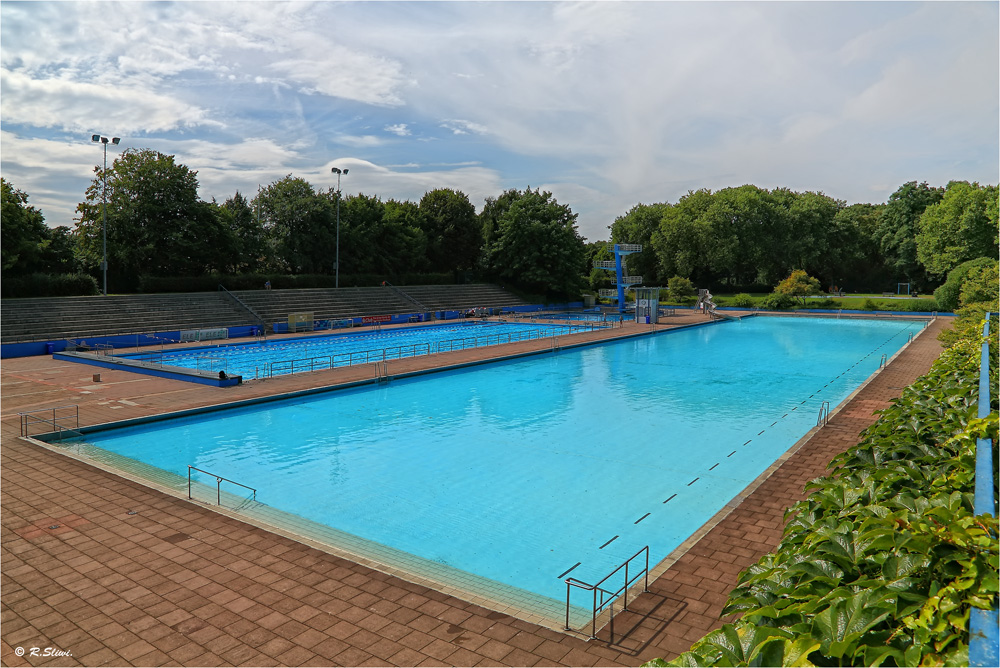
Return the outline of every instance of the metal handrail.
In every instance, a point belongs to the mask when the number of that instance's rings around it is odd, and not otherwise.
[[[598,612],[606,606],[611,607],[610,631],[609,644],[613,642],[613,604],[615,599],[624,594],[622,611],[626,611],[628,602],[627,591],[639,578],[644,576],[643,593],[648,592],[649,559],[649,546],[647,545],[635,553],[607,575],[595,584],[589,584],[572,577],[566,579],[567,588],[565,630],[571,630],[569,621],[570,611],[570,593],[572,587],[593,591],[592,626],[591,640],[596,639],[596,619]],[[623,586],[614,592],[600,587],[607,581],[624,568],[624,577]],[[630,562],[645,552],[645,564],[640,574],[630,579],[628,574]],[[602,594],[598,604],[598,592]]]
[[[325,366],[320,366],[319,369],[333,368],[333,361],[331,356],[321,356],[319,357],[299,358],[297,359],[276,361],[269,364],[269,376],[274,377],[274,369],[276,365],[289,365],[290,370],[288,374],[295,374],[295,363],[309,363],[309,371],[313,371],[317,370],[317,360],[326,361]]]
[[[886,367],[887,363],[887,356],[886,354],[882,354],[879,365],[879,369]]]
[[[252,308],[237,296],[224,287],[222,284],[218,284],[218,289],[223,292],[237,303],[241,307],[250,313],[257,322],[260,328],[259,331],[261,333],[258,335],[266,340],[266,323],[262,317]]]
[[[229,479],[219,476],[218,475],[190,465],[188,465],[188,496],[189,500],[193,498],[191,492],[192,483],[191,472],[193,470],[201,472],[216,478],[217,482],[217,505],[221,505],[221,482],[225,481],[250,490],[253,492],[253,500],[256,501],[256,489]]]
[[[422,312],[426,313],[432,310],[399,288],[388,281],[383,281],[383,286],[388,287],[399,296],[420,308]]]
[[[823,401],[818,414],[816,425],[817,427],[822,426],[826,426],[828,423],[830,415],[830,401]]]
[[[30,436],[30,427],[32,424],[45,423],[51,426],[51,431],[56,431],[63,427],[62,422],[72,419],[74,423],[74,428],[79,428],[79,405],[64,405],[46,409],[40,409],[18,413],[20,420],[21,436]],[[73,415],[58,416],[56,412],[63,409],[73,409]],[[49,420],[37,416],[43,413],[51,413],[51,417]]]

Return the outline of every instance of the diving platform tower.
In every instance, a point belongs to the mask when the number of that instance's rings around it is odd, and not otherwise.
[[[616,285],[616,290],[599,290],[599,296],[617,299],[619,313],[625,313],[625,292],[628,286],[642,284],[642,276],[627,275],[627,271],[624,259],[626,255],[642,251],[642,244],[615,244],[613,250],[615,257],[615,261],[596,261],[594,267],[616,272],[613,280]]]

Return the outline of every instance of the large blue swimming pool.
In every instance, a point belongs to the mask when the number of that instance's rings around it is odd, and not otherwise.
[[[824,400],[835,407],[925,324],[911,321],[754,317],[406,379],[89,434],[92,446],[157,467],[186,480],[188,464],[256,488],[259,502],[441,566],[444,572],[469,573],[502,589],[558,601],[565,598],[565,576],[593,583],[643,546],[649,545],[653,564],[664,558],[814,426]],[[214,492],[215,478],[202,477]]]

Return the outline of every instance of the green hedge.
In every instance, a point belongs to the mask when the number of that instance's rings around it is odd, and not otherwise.
[[[25,276],[3,278],[0,290],[0,295],[5,298],[49,297],[64,296],[83,296],[99,294],[98,283],[92,276],[85,274],[54,274],[36,273]]]
[[[970,326],[968,335],[944,352],[927,375],[917,380],[861,435],[859,444],[834,459],[830,474],[807,485],[812,494],[786,512],[787,525],[779,547],[743,572],[722,614],[742,614],[741,619],[705,636],[670,664],[657,659],[646,666],[847,665],[968,665],[969,610],[996,606],[998,587],[997,517],[973,514],[976,438],[992,437],[997,458],[997,404],[987,419],[976,418],[981,337]],[[997,336],[991,335],[991,356],[996,360]]]
[[[262,289],[269,280],[273,289],[334,288],[337,282],[336,277],[327,275],[246,274],[242,275],[210,275],[195,277],[161,277],[145,276],[140,279],[139,291],[145,293],[184,292],[201,292],[217,290],[220,283],[230,290]],[[454,276],[450,273],[437,273],[433,274],[407,274],[387,280],[396,285],[425,285],[454,284]],[[379,286],[387,277],[379,274],[345,274],[340,276],[339,287],[368,287]]]
[[[934,291],[934,297],[942,310],[951,312],[956,311],[960,304],[960,296],[962,285],[969,273],[980,267],[997,267],[997,259],[988,257],[983,257],[962,263],[948,273],[946,282]]]

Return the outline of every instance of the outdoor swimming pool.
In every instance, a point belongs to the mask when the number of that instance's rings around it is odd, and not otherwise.
[[[583,323],[563,324],[546,324],[473,321],[459,323],[370,330],[345,334],[279,339],[250,343],[217,345],[116,355],[120,358],[151,362],[160,365],[212,371],[222,371],[249,379],[387,360],[542,338],[556,337],[591,330],[597,325]]]
[[[390,549],[370,558],[391,560],[396,553],[416,557],[391,566],[472,588],[485,587],[484,596],[559,615],[565,598],[567,576],[594,583],[646,544],[653,564],[663,559],[814,426],[823,401],[835,407],[925,324],[914,321],[754,317],[407,379],[92,433],[81,450],[86,454],[111,453],[167,471],[178,486],[184,485],[189,464],[257,489],[258,502]],[[200,476],[211,490],[201,498],[214,501],[216,478]],[[580,592],[576,604],[589,615],[589,593]]]

